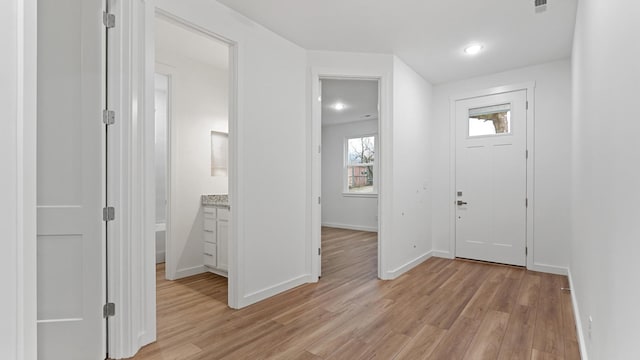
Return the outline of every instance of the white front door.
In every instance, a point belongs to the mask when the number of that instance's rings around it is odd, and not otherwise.
[[[522,90],[456,101],[455,107],[456,137],[455,219],[456,223],[456,257],[495,262],[522,266],[526,264],[526,147],[526,91]]]
[[[103,318],[103,305],[105,301],[105,230],[102,211],[105,193],[104,150],[104,126],[101,121],[104,101],[104,28],[102,24],[103,0],[38,0],[38,61],[37,170],[37,278],[38,359],[95,360],[105,358],[105,336],[106,324]]]

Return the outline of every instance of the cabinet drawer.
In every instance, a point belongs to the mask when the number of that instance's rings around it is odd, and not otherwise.
[[[212,267],[216,267],[217,266],[217,262],[216,245],[214,244],[204,242],[204,252],[203,256],[204,260],[204,265]]]
[[[229,220],[230,215],[230,211],[229,209],[221,208],[219,209],[217,209],[217,219],[220,220]]]
[[[216,216],[216,207],[206,206],[204,207],[203,208],[203,213],[205,217],[211,217],[215,218]]]
[[[215,227],[216,229],[215,223],[216,225],[216,220],[212,218],[210,219],[205,217],[204,220],[204,228],[205,232],[215,232]]]

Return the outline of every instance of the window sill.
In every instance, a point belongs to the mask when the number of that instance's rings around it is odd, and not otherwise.
[[[379,194],[375,193],[360,193],[348,192],[344,192],[341,194],[345,197],[352,197],[371,198],[377,198]]]

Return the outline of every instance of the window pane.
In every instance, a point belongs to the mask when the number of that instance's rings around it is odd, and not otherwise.
[[[469,110],[469,136],[479,136],[511,133],[510,118],[510,104],[504,104],[502,105],[498,105],[472,109]]]
[[[348,139],[348,165],[363,164],[368,164],[374,162],[375,152],[375,137],[371,136],[367,137],[354,138]]]
[[[349,192],[356,193],[369,193],[373,192],[374,171],[375,151],[375,136],[348,138],[347,149],[347,179]]]
[[[373,165],[367,166],[348,166],[347,170],[348,172],[348,186],[349,192],[360,193],[369,193],[373,192]]]

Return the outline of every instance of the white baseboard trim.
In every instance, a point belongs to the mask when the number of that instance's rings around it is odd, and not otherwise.
[[[221,270],[214,268],[206,266],[205,267],[205,268],[207,271],[220,276],[227,277],[228,279],[228,271]]]
[[[452,259],[454,258],[450,252],[448,251],[432,250],[432,256],[435,257],[448,259]]]
[[[160,252],[156,252],[156,264],[157,264],[165,262],[166,256],[165,251],[158,251]]]
[[[138,335],[138,341],[137,343],[138,347],[138,351],[143,347],[150,344],[154,342],[156,342],[157,338],[155,333],[151,333],[147,331],[145,331]],[[137,350],[136,352],[132,354],[128,354],[127,357],[133,357],[137,354]]]
[[[588,360],[588,356],[586,348],[586,343],[582,325],[582,323],[576,295],[574,284],[572,277],[570,267],[567,270],[569,282],[569,286],[571,290],[571,296],[573,308],[574,316],[576,324],[576,329],[578,337],[579,347],[582,360]]]
[[[393,270],[386,272],[385,276],[384,276],[383,280],[392,280],[396,278],[410,270],[433,256],[432,251],[430,251],[416,258]]]
[[[238,308],[242,308],[250,305],[283,292],[304,284],[312,282],[311,276],[307,274],[300,276],[280,283],[264,289],[250,293],[246,295],[240,299]]]
[[[180,269],[176,271],[174,280],[175,280],[195,275],[207,272],[207,271],[204,265],[200,265],[202,266],[191,267],[193,268]]]
[[[343,229],[359,231],[376,232],[379,230],[375,227],[373,227],[354,225],[347,224],[329,223],[322,223],[322,227],[327,227]]]
[[[568,275],[568,270],[566,267],[537,263],[535,263],[530,266],[528,266],[528,270],[554,274],[559,275]],[[450,251],[432,250],[432,256],[437,257],[449,259],[453,259],[455,258]]]
[[[567,276],[568,274],[568,268],[564,267],[557,266],[544,264],[535,263],[530,266],[527,267],[528,270],[554,274],[559,275],[563,275]]]

